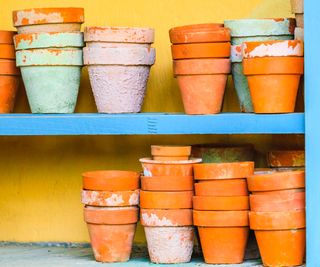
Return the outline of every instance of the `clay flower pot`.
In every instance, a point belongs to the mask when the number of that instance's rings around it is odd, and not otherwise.
[[[214,163],[194,164],[194,176],[195,180],[202,180],[225,179],[246,178],[250,176],[254,173],[254,162],[236,162],[232,163]]]
[[[192,209],[173,209],[169,210],[157,209],[141,209],[141,223],[144,227],[150,259],[154,263],[170,264],[177,263],[185,263],[190,261],[193,250],[194,238],[194,231],[192,219]]]
[[[107,208],[86,206],[84,209],[84,218],[87,224],[92,247],[96,261],[103,262],[124,262],[129,260],[132,248],[134,236],[135,234],[136,224],[138,220],[138,213],[139,209],[135,207],[125,207]]]
[[[194,210],[193,213],[194,225],[198,226],[199,236],[200,234],[200,240],[205,262],[209,264],[235,264],[243,262],[249,231],[248,211],[198,211]]]
[[[184,161],[159,161],[153,160],[149,158],[143,158],[139,160],[141,162],[143,169],[144,176],[150,177],[159,176],[193,176],[193,164],[195,164],[201,162],[201,159],[192,159]]]
[[[167,160],[165,161],[172,160],[188,160],[191,153],[191,146],[168,146],[152,145],[151,148],[151,153],[154,160]]]
[[[29,33],[52,32],[69,32],[80,31],[81,25],[84,21],[84,8],[35,8],[33,9],[28,9],[16,11],[13,11],[13,24],[17,29],[18,33]]]
[[[112,48],[90,47],[84,48],[84,64],[88,66],[89,77],[98,111],[101,113],[135,113],[140,112],[143,102],[145,94],[151,66],[155,63],[155,49],[144,47],[116,47]]]
[[[267,195],[277,197],[284,197],[289,198],[295,193],[305,192],[305,189],[303,188],[299,188],[297,189],[286,189],[282,190],[268,191],[254,191],[250,193],[253,195]]]
[[[139,187],[139,176],[140,176],[138,172],[128,171],[107,170],[105,171],[96,171],[86,172],[82,174],[83,180],[83,189],[87,190],[102,191],[128,191],[137,190]]]
[[[302,265],[305,253],[305,244],[306,240],[305,233],[305,210],[301,211],[281,212],[250,212],[250,227],[255,230],[255,233],[262,259],[264,266],[295,266]]]
[[[267,157],[268,165],[271,167],[281,168],[284,167],[304,167],[305,165],[305,151],[303,150],[282,150],[278,151],[272,151],[268,152]]]
[[[203,144],[199,145],[192,145],[192,157],[202,158],[202,163],[218,163],[237,162],[254,161],[254,146],[251,144],[238,145],[216,144]]]
[[[222,197],[224,196],[228,197],[237,196],[248,196],[249,194],[247,187],[247,183],[246,179],[230,179],[226,180],[222,180],[202,181],[198,183],[195,183],[195,195],[200,196],[218,196]]]
[[[245,210],[249,210],[249,197],[247,196],[194,196],[193,199],[193,209],[195,210],[208,211],[228,211]]]
[[[86,205],[92,206],[105,207],[115,207],[134,206],[139,205],[139,190],[125,191],[98,191],[82,190],[82,203]]]
[[[186,114],[215,114],[221,112],[227,79],[230,72],[231,63],[229,59],[221,59],[212,58],[208,59],[198,59],[178,60],[174,61],[174,74],[177,78],[182,98],[185,111]]]
[[[144,177],[145,176],[141,177],[141,186],[142,190],[149,191],[193,191],[193,176],[162,176]]]

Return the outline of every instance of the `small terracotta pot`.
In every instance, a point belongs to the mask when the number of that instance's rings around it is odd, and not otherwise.
[[[249,191],[272,191],[276,190],[295,189],[305,188],[305,171],[288,171],[286,172],[274,172],[262,174],[256,174],[247,178],[248,186]]]
[[[194,165],[194,176],[195,180],[202,180],[223,179],[246,178],[252,175],[254,171],[254,162],[234,162],[232,163],[207,163]]]
[[[148,177],[159,176],[193,176],[193,164],[201,162],[201,159],[192,159],[184,161],[159,161],[153,160],[149,158],[143,158],[139,160],[141,162],[143,169],[144,176]]]
[[[141,190],[140,195],[140,207],[144,209],[191,209],[192,207],[192,201],[193,191],[166,192],[157,192],[145,191]]]
[[[139,178],[140,176],[138,172],[128,171],[108,170],[103,171],[96,171],[86,172],[82,174],[83,180],[83,189],[89,190],[102,191],[128,191],[135,190],[139,188]]]
[[[193,209],[195,210],[218,211],[228,211],[245,210],[249,210],[249,197],[247,196],[234,196],[230,197],[218,196],[194,196],[193,199]]]
[[[111,208],[101,208],[88,206],[84,208],[84,217],[88,227],[91,243],[96,261],[103,262],[124,262],[129,260],[132,248],[136,225],[138,218],[138,208],[133,207]]]
[[[12,46],[13,42],[13,37],[16,33],[17,32],[11,31],[0,30],[0,44],[11,44]]]
[[[145,176],[141,177],[141,186],[142,190],[149,191],[193,191],[193,176],[162,176],[144,177]]]
[[[250,195],[250,210],[256,212],[277,212],[292,211],[296,211],[305,209],[305,192],[297,192],[292,194],[284,195],[272,195],[266,194],[256,195]]]
[[[200,196],[221,196],[219,197],[227,196],[225,197],[232,196],[248,196],[247,182],[246,179],[229,179],[227,180],[220,180],[204,181],[199,183],[195,183],[195,195]]]
[[[276,168],[283,167],[304,167],[305,165],[305,151],[303,150],[281,150],[279,151],[272,151],[268,152],[267,157],[268,165],[271,167],[278,167]]]
[[[0,59],[9,59],[14,60],[15,58],[15,50],[13,45],[11,44],[1,44],[0,42]]]
[[[186,44],[182,44],[172,45],[171,48],[172,53],[172,57],[174,60],[187,59],[211,58],[229,58],[231,53],[231,47],[230,42],[225,42],[217,43],[219,42],[215,43],[206,43]]]
[[[191,152],[191,146],[164,146],[152,145],[151,148],[151,153],[153,157],[154,160],[188,160],[190,156]]]
[[[81,25],[84,21],[84,8],[35,8],[33,9],[28,9],[16,11],[13,11],[13,24],[17,29],[18,33],[29,33],[52,32],[69,32],[80,31]]]
[[[96,191],[82,190],[82,203],[86,205],[94,206],[111,207],[132,206],[139,205],[139,190],[129,191]]]

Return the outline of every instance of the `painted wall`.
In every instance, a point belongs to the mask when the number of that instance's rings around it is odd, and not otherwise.
[[[82,206],[80,202],[81,173],[88,170],[103,169],[113,169],[140,170],[138,158],[149,155],[150,144],[187,144],[209,142],[252,142],[256,145],[261,164],[263,164],[263,152],[272,147],[282,146],[287,143],[289,147],[303,146],[303,140],[301,136],[188,136],[154,136],[120,137],[110,136],[84,137],[0,137],[0,241],[38,242],[47,241],[70,242],[88,242],[86,226],[82,218]],[[34,0],[1,0],[0,29],[12,29],[11,14],[12,10],[36,7],[72,6],[85,8],[85,25],[136,26],[148,26],[156,28],[156,41],[154,45],[157,51],[156,65],[152,68],[148,91],[143,110],[149,112],[179,112],[183,111],[177,84],[173,77],[168,30],[174,26],[197,23],[214,22],[221,22],[225,19],[250,18],[290,17],[290,0],[147,0]],[[96,112],[87,72],[84,68],[76,112]],[[230,79],[227,90],[224,106],[225,111],[238,111],[237,99]],[[17,106],[14,112],[29,112],[24,89],[20,88]],[[137,242],[145,241],[140,227],[136,237]]]

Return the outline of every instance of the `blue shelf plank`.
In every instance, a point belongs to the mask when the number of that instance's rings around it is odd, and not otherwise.
[[[40,114],[14,114],[0,115],[0,135],[5,136],[52,135],[139,135],[162,134],[269,134],[304,134],[304,113],[299,113],[272,115],[263,115],[236,113],[224,113],[217,115],[189,115],[173,113],[169,114],[159,113],[141,113],[139,114],[120,114],[116,115],[100,114],[52,114],[48,115]]]

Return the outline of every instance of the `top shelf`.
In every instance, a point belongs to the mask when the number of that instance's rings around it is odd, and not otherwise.
[[[151,113],[129,114],[99,114],[93,113],[87,114],[80,113],[76,114],[8,114],[0,115],[0,136],[25,136],[48,135],[135,135],[194,134],[302,134],[305,132],[304,125],[304,113],[279,114],[273,115],[265,115],[238,113],[223,113],[216,115],[188,115],[176,113]]]

